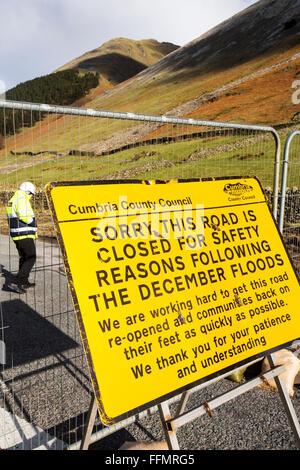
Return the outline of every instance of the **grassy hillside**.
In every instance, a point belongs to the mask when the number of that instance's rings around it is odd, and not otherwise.
[[[122,150],[96,158],[84,152],[80,155],[57,155],[48,160],[50,154],[45,154],[45,160],[39,157],[35,167],[35,182],[40,188],[47,181],[54,181],[60,173],[68,180],[93,179],[107,179],[134,178],[143,179],[162,178],[162,170],[166,178],[188,178],[199,176],[199,165],[201,165],[201,177],[218,176],[237,174],[243,174],[246,164],[248,173],[258,175],[267,187],[272,185],[272,174],[269,169],[273,167],[274,153],[274,143],[270,135],[264,140],[253,137],[248,140],[245,152],[245,138],[239,134],[225,135],[208,139],[192,139],[185,141],[175,141],[168,144],[162,143],[155,143],[151,145],[141,145]],[[26,155],[18,157],[19,168],[17,177],[21,180],[27,180],[32,178],[32,166],[26,166]],[[13,171],[5,177],[8,186],[13,187],[15,176]],[[248,154],[250,147],[252,154]]]
[[[192,71],[183,70],[171,72],[168,67],[163,67],[162,61],[138,75],[138,79],[133,79],[114,88],[106,96],[99,96],[89,102],[89,107],[97,109],[116,110],[160,115],[165,114],[173,116],[188,116],[193,112],[193,117],[222,121],[248,122],[257,124],[272,125],[291,122],[295,114],[300,109],[292,101],[292,83],[299,78],[300,69],[299,36],[287,41],[282,45],[273,48],[246,62],[227,69],[208,72],[200,68]],[[233,103],[228,100],[229,96],[235,96]],[[214,108],[210,105],[219,101],[218,106]],[[264,109],[269,109],[264,113],[262,107],[262,102]]]

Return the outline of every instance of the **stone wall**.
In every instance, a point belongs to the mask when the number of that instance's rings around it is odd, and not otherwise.
[[[42,209],[48,209],[48,206],[46,196],[44,192],[42,191],[37,191],[32,200],[33,201],[33,205],[35,208]],[[15,191],[2,191],[4,190],[0,191],[0,204],[6,206],[8,201],[13,196],[14,192]]]

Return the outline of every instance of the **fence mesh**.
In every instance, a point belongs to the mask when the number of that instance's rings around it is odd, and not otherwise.
[[[225,176],[257,176],[271,201],[273,195],[276,142],[270,130],[206,124],[192,124],[177,122],[158,122],[146,116],[131,119],[112,113],[107,117],[82,116],[70,111],[55,113],[44,107],[9,107],[0,104],[0,168],[1,222],[0,241],[2,275],[1,298],[0,337],[6,353],[0,364],[0,411],[0,448],[65,448],[81,439],[92,390],[88,370],[64,270],[44,192],[45,185],[50,181],[145,179],[201,178]],[[10,284],[11,276],[18,271],[18,256],[14,244],[9,237],[5,208],[10,197],[22,181],[31,181],[38,187],[33,205],[38,224],[37,261],[32,273],[32,279],[36,284],[35,289],[28,289],[25,294],[19,295]],[[294,209],[299,201],[299,184],[293,171],[289,171],[291,198],[287,204],[288,212],[285,230],[293,258],[299,263],[299,218]],[[299,164],[299,139],[292,144],[291,167]],[[98,421],[95,430],[103,428]]]

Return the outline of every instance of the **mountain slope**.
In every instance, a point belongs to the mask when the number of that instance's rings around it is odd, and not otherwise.
[[[300,20],[300,0],[262,0],[183,47],[176,50],[135,76],[106,90],[100,85],[74,105],[103,110],[133,112],[142,114],[190,117],[208,120],[242,122],[272,126],[283,125],[281,133],[283,147],[284,139],[296,121],[300,106],[292,101],[293,84],[300,76],[299,28]],[[7,140],[5,152],[18,150],[18,161],[34,168],[34,176],[38,175],[41,181],[51,180],[54,176],[50,171],[63,171],[66,179],[66,167],[74,170],[73,156],[86,155],[88,161],[90,176],[107,177],[116,174],[115,161],[110,154],[119,153],[118,178],[127,167],[135,164],[120,149],[134,150],[136,143],[147,146],[150,139],[163,138],[168,135],[168,126],[151,123],[131,121],[112,119],[73,118],[70,114],[63,117],[50,115],[39,125]],[[186,177],[197,174],[198,166],[193,167],[187,166],[193,151],[183,144],[178,155],[176,148],[172,154],[177,158],[172,164],[175,177],[183,172]],[[246,174],[257,174],[255,152],[251,151],[252,159],[247,160],[247,165],[253,164],[253,169]],[[29,161],[25,153],[29,149],[42,160]],[[216,150],[212,144],[211,152],[206,152],[213,164],[217,158]],[[139,166],[131,176],[144,178],[146,173]],[[269,164],[274,157],[270,146],[265,156]],[[46,160],[57,160],[57,166],[44,164]],[[228,168],[232,167],[232,156],[228,152]],[[270,174],[261,176],[269,183]],[[213,167],[206,175],[215,175]],[[234,173],[241,174],[234,165]],[[29,170],[22,176],[29,178]],[[160,153],[166,155],[166,146]],[[80,159],[77,168],[82,169]],[[8,170],[6,165],[2,171],[16,171]],[[103,157],[109,154],[106,162]]]
[[[170,54],[140,73],[128,82],[121,84],[110,91],[109,95],[100,97],[90,102],[88,106],[103,109],[125,110],[139,113],[184,115],[198,109],[198,118],[202,117],[198,101],[206,103],[205,97],[210,100],[228,93],[227,88],[233,88],[241,81],[248,82],[254,93],[249,95],[249,101],[243,101],[243,108],[237,113],[227,114],[226,119],[248,120],[247,106],[252,106],[252,99],[257,97],[254,81],[250,83],[255,73],[265,74],[265,86],[260,86],[258,92],[261,102],[256,104],[251,121],[257,123],[266,123],[265,117],[261,115],[261,103],[269,101],[270,89],[274,87],[281,96],[279,107],[287,108],[280,117],[271,109],[267,116],[268,124],[289,122],[296,111],[291,99],[292,91],[292,83],[299,70],[300,4],[300,0],[262,0],[214,28],[198,38]],[[288,87],[286,80],[282,80],[282,88],[278,88],[278,79],[286,75],[285,68],[279,66],[286,61],[294,69],[288,78],[292,81]],[[213,112],[205,117],[220,120],[219,114]],[[273,75],[268,72],[273,69]],[[189,104],[185,110],[185,103]]]

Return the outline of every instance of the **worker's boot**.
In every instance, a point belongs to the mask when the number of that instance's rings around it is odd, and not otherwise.
[[[23,287],[21,282],[19,278],[17,276],[13,276],[13,277],[9,283],[16,287],[13,288],[15,289],[17,293],[21,294],[26,292],[25,288]]]
[[[31,287],[33,287],[37,284],[27,281],[22,283],[22,288],[27,289]]]

